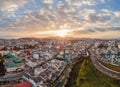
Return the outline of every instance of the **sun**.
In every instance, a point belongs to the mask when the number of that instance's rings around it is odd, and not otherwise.
[[[58,31],[57,32],[57,36],[64,37],[67,35],[67,31],[65,30],[60,30]]]

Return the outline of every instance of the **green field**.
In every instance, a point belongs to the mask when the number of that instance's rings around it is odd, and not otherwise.
[[[120,87],[120,81],[116,80],[105,75],[97,70],[93,65],[89,59],[84,59],[80,64],[80,62],[75,64],[73,70],[72,68],[72,72],[70,74],[70,78],[68,78],[68,81],[65,87]]]

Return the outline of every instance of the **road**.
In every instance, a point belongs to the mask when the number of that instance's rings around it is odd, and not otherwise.
[[[0,77],[0,81],[7,81],[16,80],[22,78],[23,74],[23,70],[22,72],[20,72],[12,74],[8,74],[4,76]]]
[[[86,56],[90,56],[90,60],[91,59],[94,66],[100,71],[109,76],[113,78],[119,79],[120,81],[120,72],[117,72],[110,69],[102,65],[97,59],[96,52],[92,51],[91,48],[94,44],[91,44],[90,46],[86,48],[86,52],[88,55]],[[23,72],[19,72],[14,74],[9,74],[5,76],[1,77],[0,76],[0,81],[7,81],[16,80],[22,77],[23,76]],[[58,77],[59,78],[55,78],[57,79],[55,80],[53,85],[51,86],[55,86],[63,77],[67,71],[67,70],[70,66],[70,64],[68,64],[63,70]],[[39,64],[32,69],[36,69],[35,68],[42,65],[49,61],[52,61],[50,60],[55,59],[58,54],[59,54],[60,50],[59,50],[53,58],[48,60],[40,64]]]
[[[66,72],[67,74],[68,70],[72,65],[72,63],[73,65],[77,60],[77,63],[79,58],[80,60],[79,61],[83,60],[82,53],[80,56],[76,57],[74,61],[72,61],[71,65],[70,63],[66,65],[66,66],[59,76],[55,79],[55,80],[51,85],[50,87],[56,87],[59,82],[61,82],[62,79]],[[86,57],[89,57],[90,56],[90,52],[87,50],[93,46],[93,44],[90,45],[90,46],[86,48]],[[73,62],[74,62],[74,63],[73,63]]]
[[[100,71],[108,76],[112,77],[113,78],[119,79],[120,81],[120,72],[115,71],[108,68],[101,64],[97,59],[96,52],[95,52],[90,49],[88,49],[89,52],[91,57],[89,58],[91,59],[94,66]]]

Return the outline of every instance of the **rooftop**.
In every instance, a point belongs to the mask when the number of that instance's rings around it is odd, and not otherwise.
[[[9,53],[5,56],[7,56],[6,60],[9,61],[11,61],[11,63],[6,63],[6,68],[9,68],[21,66],[23,64],[21,59],[18,58],[10,53]]]

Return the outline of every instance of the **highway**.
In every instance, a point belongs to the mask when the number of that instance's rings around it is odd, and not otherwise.
[[[100,71],[108,76],[109,76],[116,79],[120,80],[120,72],[115,71],[108,68],[101,64],[97,59],[96,52],[95,52],[90,49],[88,50],[90,54],[90,59],[91,59],[94,66]]]
[[[81,56],[83,55],[82,54],[77,57],[73,59],[75,60],[73,60],[72,63],[67,64],[63,71],[61,73],[53,82],[50,87],[57,87],[57,86],[61,81],[62,79],[68,71],[69,67],[70,69],[72,65],[73,66],[76,62],[81,61],[85,58]],[[86,48],[86,57],[89,57],[90,55],[89,51],[87,50],[93,46],[93,44],[90,45],[90,46]],[[64,85],[65,85],[65,84],[64,83]]]

